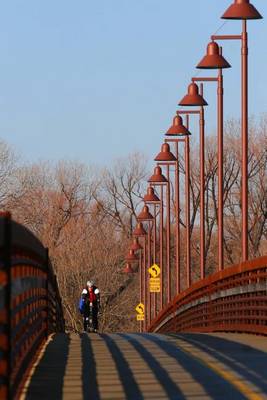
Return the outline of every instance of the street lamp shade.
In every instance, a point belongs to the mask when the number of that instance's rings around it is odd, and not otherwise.
[[[143,202],[149,203],[156,204],[154,203],[159,203],[160,201],[160,200],[156,194],[155,193],[154,189],[152,187],[148,187],[147,190],[147,192],[143,199],[145,201]]]
[[[183,125],[183,120],[181,116],[177,115],[173,118],[173,123],[171,127],[168,130],[165,135],[168,136],[184,136],[191,135],[190,131]]]
[[[162,170],[160,166],[158,166],[154,168],[154,173],[148,180],[148,182],[156,184],[164,184],[168,182],[166,177],[162,174]]]
[[[129,263],[126,263],[126,265],[124,269],[123,268],[123,273],[128,274],[133,274],[134,272],[134,271]]]
[[[199,89],[197,84],[193,82],[188,86],[188,94],[183,97],[179,104],[181,106],[204,106],[208,105],[208,104],[203,97],[199,93]]]
[[[160,153],[156,156],[154,160],[157,161],[162,161],[166,162],[170,161],[175,161],[177,160],[173,153],[170,151],[170,147],[168,143],[163,143],[165,144],[162,144]]]
[[[146,205],[145,205],[142,210],[140,214],[137,216],[137,220],[140,221],[152,221],[154,219],[152,215],[149,211],[149,207]]]
[[[231,66],[226,60],[220,53],[219,45],[215,42],[213,41],[208,44],[207,49],[207,53],[200,62],[197,66],[198,69],[219,69],[230,68]]]
[[[142,247],[139,242],[137,237],[136,236],[133,240],[133,242],[130,247],[130,250],[137,251],[138,251],[142,249]]]
[[[133,236],[140,237],[145,236],[147,233],[143,226],[142,222],[138,222],[137,225],[133,231]]]
[[[125,258],[125,259],[128,263],[133,262],[135,262],[139,260],[138,256],[136,254],[135,256],[134,250],[130,249],[128,253]]]
[[[226,19],[246,20],[249,19],[261,19],[262,17],[255,7],[251,4],[249,0],[235,0],[235,1],[226,11],[221,18]]]

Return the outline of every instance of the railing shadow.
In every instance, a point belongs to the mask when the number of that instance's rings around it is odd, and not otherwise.
[[[56,400],[63,398],[63,388],[65,372],[68,358],[70,339],[67,334],[56,334],[48,344],[43,355],[32,376],[25,398],[27,400],[45,399]]]
[[[99,400],[100,398],[99,391],[97,383],[96,374],[97,376],[96,367],[96,361],[93,353],[92,342],[87,334],[80,334],[81,341],[82,361],[82,386],[83,398],[86,399]]]
[[[117,335],[123,338],[130,342],[130,343],[148,365],[151,370],[154,374],[159,383],[161,384],[165,391],[168,397],[166,398],[175,400],[177,399],[181,400],[186,399],[179,387],[171,378],[161,362],[156,359],[153,355],[147,348],[131,335],[123,334],[119,334]]]
[[[241,400],[247,399],[238,390],[227,381],[210,369],[206,367],[199,361],[193,358],[180,349],[172,343],[150,334],[144,334],[144,337],[148,340],[152,341],[162,349],[168,356],[177,360],[184,370],[188,372],[192,376],[193,380],[197,382],[202,386],[209,396],[214,399],[219,398],[226,392],[230,399]],[[143,352],[143,346],[140,345],[139,350]],[[183,398],[182,396],[177,398]]]
[[[253,347],[230,340],[209,335],[201,334],[182,334],[184,335],[175,334],[170,336],[178,337],[187,342],[188,342],[209,354],[239,374],[262,390],[265,393],[267,393],[267,373],[266,369],[267,363],[267,343],[266,346],[266,352],[258,350]]]
[[[134,399],[138,400],[143,398],[142,394],[138,385],[133,375],[133,373],[123,353],[120,348],[112,338],[111,336],[106,334],[102,334],[101,336],[105,341],[115,363],[125,394],[127,399]]]

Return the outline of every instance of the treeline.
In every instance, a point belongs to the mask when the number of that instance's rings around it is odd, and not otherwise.
[[[139,299],[139,287],[138,274],[126,276],[122,273],[125,255],[130,243],[131,233],[136,223],[136,216],[142,203],[142,197],[146,190],[146,180],[152,173],[152,168],[148,168],[146,158],[140,154],[133,154],[126,158],[117,160],[109,169],[105,168],[100,169],[69,161],[24,164],[6,143],[0,141],[0,195],[1,209],[11,210],[14,219],[24,224],[35,233],[49,250],[51,259],[56,270],[63,302],[68,329],[75,330],[81,329],[81,319],[77,311],[77,303],[81,290],[89,278],[94,279],[101,290],[102,298],[101,328],[106,331],[136,330],[138,326],[135,320],[134,308]],[[264,116],[257,121],[251,120],[250,129],[249,180],[249,244],[251,257],[267,253],[267,118]],[[240,189],[241,183],[241,158],[239,134],[240,130],[238,122],[230,121],[226,124],[224,165],[225,211],[225,264],[232,264],[240,260],[241,214]],[[209,274],[216,270],[217,252],[216,235],[217,225],[217,173],[216,138],[211,136],[206,139],[206,269]],[[191,225],[193,278],[198,280],[199,260],[199,176],[198,149],[192,134],[191,143]],[[181,193],[181,234],[183,235],[184,218],[183,193]],[[182,178],[184,170],[182,155],[180,156],[180,166]],[[185,255],[182,247],[182,278]]]

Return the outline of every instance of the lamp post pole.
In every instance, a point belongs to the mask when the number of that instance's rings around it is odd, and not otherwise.
[[[151,229],[150,222],[148,222],[148,237],[147,256],[147,264],[145,273],[148,279],[148,269],[150,268],[151,264]],[[147,320],[149,326],[151,322],[151,294],[149,288],[149,281],[150,280],[146,279],[147,283],[146,287],[147,289],[147,300],[148,312],[148,316]]]
[[[191,256],[190,235],[190,155],[189,136],[185,136],[185,173],[186,177],[185,184],[186,209],[186,240],[187,268],[186,266],[187,274],[187,287],[189,288],[191,285]]]
[[[212,35],[212,40],[241,40],[241,120],[242,154],[242,190],[241,194],[242,212],[242,261],[246,261],[248,258],[248,43],[247,20],[254,20],[263,18],[257,10],[250,2],[249,0],[236,0],[225,12],[222,17],[223,19],[232,20],[242,20],[242,30],[241,35]]]
[[[164,195],[163,186],[167,186],[167,181],[166,177],[162,173],[162,169],[158,166],[154,168],[154,174],[150,177],[148,181],[151,187],[160,186],[160,197],[159,201],[160,207],[160,224],[159,228],[160,232],[159,231],[160,245],[160,267],[161,271],[160,276],[161,289],[160,296],[160,310],[163,308],[165,291],[164,285],[165,273],[165,266],[163,249],[164,245],[164,233],[163,235],[164,227]]]
[[[176,163],[175,184],[175,204],[176,224],[176,294],[180,294],[180,198],[179,177],[179,151],[178,140],[176,140],[175,145],[175,153],[177,159]]]
[[[221,271],[224,267],[223,244],[223,199],[224,195],[223,180],[223,80],[222,69],[220,68],[218,72],[218,77],[202,77],[192,78],[192,82],[217,82],[217,146],[218,168],[218,213],[217,217],[218,225],[218,270]],[[204,150],[205,146],[204,125],[204,107],[200,107],[200,182],[201,180],[200,189],[200,199],[201,207],[200,205],[201,233],[201,240],[200,244],[201,254],[201,279],[205,278],[205,233],[204,222],[205,214],[204,207],[205,185],[205,157]]]
[[[143,301],[143,278],[142,274],[143,270],[142,265],[142,251],[140,251],[139,254],[139,286],[140,290],[139,294],[140,302],[141,304]],[[142,328],[142,321],[140,321],[140,331],[141,333],[143,329]]]
[[[154,189],[151,185],[147,188],[147,192],[143,199],[146,204],[150,204],[154,205],[154,215],[153,234],[152,238],[153,244],[153,263],[156,263],[156,254],[157,234],[157,212],[156,208],[157,204],[160,204],[160,200],[158,196],[155,193]],[[153,317],[156,317],[157,307],[157,297],[155,292],[153,295]]]
[[[164,242],[163,244],[164,236],[163,232],[164,230],[164,193],[163,188],[165,184],[165,187],[167,182],[165,183],[150,183],[151,187],[155,186],[159,186],[160,187],[160,191],[159,208],[159,253],[160,275],[160,289],[161,287],[160,293],[159,309],[160,311],[163,307],[164,303],[164,280],[165,274],[164,265],[163,248]]]
[[[147,262],[145,265],[144,279],[145,293],[148,289],[147,279],[148,271],[149,266],[150,268],[151,260],[151,231],[152,227],[150,223],[150,222],[154,220],[152,215],[149,211],[148,205],[144,205],[144,206],[141,212],[137,217],[137,220],[140,221],[148,222],[147,243],[147,256],[146,260]],[[151,319],[151,300],[150,291],[147,295],[147,315],[146,322],[149,326],[150,325]]]
[[[199,95],[199,89],[196,83],[192,82],[188,88],[188,94],[180,101],[179,105],[184,106],[200,106],[199,110],[189,111],[178,111],[178,115],[184,113],[187,115],[192,114],[199,114],[200,134],[200,276],[202,280],[205,275],[205,207],[204,201],[205,187],[205,168],[204,145],[205,132],[204,129],[204,106],[208,105],[203,96],[203,84],[201,84],[201,91]],[[190,223],[190,213],[189,215],[189,225]],[[190,231],[186,233],[190,236]],[[189,253],[190,258],[190,249],[188,249]],[[188,278],[188,282],[190,282],[190,278]]]
[[[167,173],[167,181],[168,179],[166,194],[166,229],[166,241],[167,241],[166,245],[167,259],[166,257],[167,265],[167,302],[169,303],[171,299],[171,268],[170,257],[171,259],[170,250],[170,179],[170,172],[169,165],[168,163],[166,167]]]
[[[144,236],[143,251],[143,295],[145,310],[144,331],[145,330],[146,331],[148,325],[148,321],[147,317],[148,315],[147,296],[147,278],[146,263],[147,245],[147,236],[148,235]]]
[[[248,51],[247,40],[246,19],[243,22],[243,30],[241,35],[212,35],[211,38],[213,40],[241,40],[241,88],[241,129],[242,151],[242,191],[241,195],[242,213],[242,261],[246,261],[248,258],[248,65]],[[222,82],[222,76],[221,78],[221,84]]]
[[[160,310],[162,310],[164,301],[164,278],[165,272],[163,266],[163,236],[164,216],[163,197],[163,185],[161,185],[160,188],[160,266],[161,270],[160,277],[161,290],[160,295]]]
[[[205,274],[205,205],[204,201],[205,189],[205,159],[204,155],[205,137],[204,107],[202,105],[199,110],[178,110],[177,114],[186,115],[186,126],[189,127],[189,115],[199,115],[200,148],[200,278],[204,280]],[[191,284],[191,275],[190,271],[191,259],[190,234],[190,156],[189,139],[187,139],[188,143],[187,144],[185,140],[185,177],[186,187],[185,191],[186,195],[186,236],[187,270],[187,287],[189,287],[188,284]]]
[[[162,165],[166,165],[167,175],[166,199],[166,248],[167,278],[167,302],[169,303],[171,299],[171,264],[170,243],[170,238],[171,234],[170,229],[170,180],[169,182],[170,174],[170,164],[175,164],[177,160],[175,156],[170,152],[170,147],[168,143],[163,143],[160,153],[156,156],[154,160],[158,162],[157,166]]]
[[[156,261],[156,247],[157,235],[156,218],[157,220],[156,204],[154,204],[154,216],[153,233],[153,262],[155,265]],[[154,292],[153,294],[153,298],[154,308],[153,317],[156,318],[157,312],[157,293]]]
[[[175,166],[175,203],[176,233],[176,293],[180,293],[180,231],[180,202],[179,171],[179,142],[183,142],[185,144],[184,136],[189,137],[191,134],[188,129],[188,122],[186,127],[184,127],[182,117],[176,115],[173,120],[173,124],[172,125],[165,134],[169,138],[165,139],[165,143],[173,142],[175,146],[175,155],[176,159]],[[186,150],[186,144],[185,147]]]
[[[171,268],[170,241],[170,165],[174,165],[174,163],[172,162],[159,162],[158,161],[157,166],[166,166],[166,174],[167,178],[166,187],[166,277],[167,285],[166,289],[167,299],[167,303],[169,303],[171,299]],[[162,214],[161,219],[162,233],[163,235],[163,200],[162,202]],[[161,193],[161,201],[163,198],[163,190]],[[161,277],[162,281],[162,284],[164,284],[163,280],[163,276]],[[163,248],[162,250],[162,259],[163,257]],[[163,236],[162,238],[162,243],[163,241]]]

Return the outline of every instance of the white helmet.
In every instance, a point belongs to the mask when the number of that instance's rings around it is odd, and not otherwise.
[[[89,288],[93,286],[94,285],[94,281],[93,280],[89,280],[88,282],[87,280],[87,285]]]

